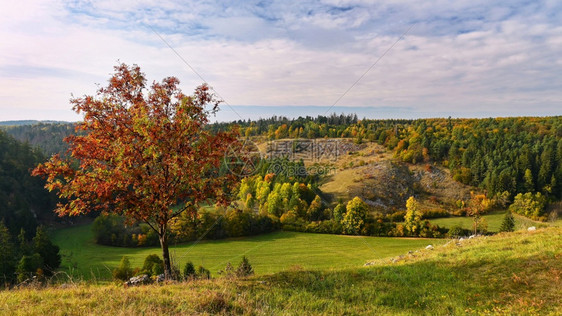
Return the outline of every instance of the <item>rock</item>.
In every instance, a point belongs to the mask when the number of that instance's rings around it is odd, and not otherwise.
[[[159,283],[164,282],[165,280],[165,274],[161,274],[156,277],[156,282]]]
[[[413,254],[413,251],[408,251],[408,254]]]
[[[476,237],[476,235],[472,235],[468,237],[468,239],[472,239],[472,238]]]
[[[127,286],[136,286],[140,285],[149,284],[153,281],[151,279],[147,274],[143,274],[143,275],[136,276],[129,279],[124,285]]]
[[[530,228],[529,226],[527,230],[530,231],[535,231],[536,229],[536,227],[535,226],[531,226]]]
[[[432,250],[435,248],[431,245],[429,245],[424,249]]]

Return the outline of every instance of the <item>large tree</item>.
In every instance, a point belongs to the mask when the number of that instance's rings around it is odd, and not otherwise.
[[[32,173],[47,178],[46,189],[55,190],[63,202],[58,204],[56,211],[60,216],[84,214],[96,210],[123,215],[132,221],[146,222],[159,236],[164,262],[166,279],[171,277],[171,265],[168,247],[168,228],[170,220],[184,212],[196,213],[200,204],[212,202],[225,204],[230,200],[226,190],[233,179],[233,174],[219,171],[228,148],[236,143],[237,131],[211,132],[204,127],[208,124],[208,115],[218,110],[219,103],[207,85],[200,85],[192,96],[184,95],[179,87],[179,80],[173,77],[164,78],[160,83],[155,82],[147,89],[145,76],[138,66],[117,65],[108,85],[99,89],[96,96],[86,96],[72,99],[73,110],[85,117],[76,127],[77,135],[68,136],[65,140],[69,145],[70,158],[64,159],[56,154],[47,162],[38,166]]]

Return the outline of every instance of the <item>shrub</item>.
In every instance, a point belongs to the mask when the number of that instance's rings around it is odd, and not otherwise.
[[[210,279],[210,271],[202,266],[198,266],[197,271],[196,269],[196,274],[197,278],[204,279]]]
[[[464,229],[459,225],[455,225],[450,228],[448,233],[449,237],[453,237],[456,238],[461,237],[466,235],[466,233]]]
[[[546,197],[542,195],[539,191],[534,195],[530,192],[523,194],[519,193],[514,199],[513,205],[510,205],[509,210],[516,213],[527,217],[536,220],[546,221],[545,213],[546,201]]]
[[[183,271],[183,276],[186,280],[194,278],[196,276],[196,272],[193,263],[190,261],[188,261],[185,265]]]
[[[254,273],[253,269],[248,259],[244,256],[243,255],[242,260],[236,270],[236,275],[239,277],[243,277],[253,275]]]
[[[148,255],[145,259],[142,269],[140,273],[142,274],[155,275],[159,275],[163,273],[164,273],[164,265],[163,261],[159,256],[155,254]]]
[[[219,274],[223,274],[227,277],[231,277],[234,276],[236,271],[235,272],[234,268],[230,262],[227,262],[227,263],[224,270],[219,271]]]
[[[406,214],[406,211],[396,211],[396,212],[389,214],[386,215],[387,219],[393,222],[399,222],[403,221]]]
[[[124,256],[123,256],[118,267],[119,268],[114,269],[112,273],[114,279],[126,281],[127,280],[133,276],[133,271],[130,264],[128,257]]]
[[[440,209],[432,209],[428,210],[424,210],[422,213],[422,219],[426,219],[437,218],[447,217],[450,215],[446,210]]]

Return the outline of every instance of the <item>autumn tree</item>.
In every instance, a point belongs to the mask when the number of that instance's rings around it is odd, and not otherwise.
[[[487,200],[486,196],[483,194],[476,194],[473,192],[471,192],[471,196],[470,205],[468,209],[468,215],[473,218],[473,233],[476,235],[478,232],[479,228],[483,228],[485,225],[485,221],[482,216],[486,208]]]
[[[360,197],[356,197],[347,203],[346,212],[342,220],[343,229],[345,234],[360,234],[364,228],[367,217],[368,211],[368,206]]]
[[[115,74],[110,78],[107,86],[99,89],[96,96],[85,96],[71,100],[75,112],[84,116],[84,120],[76,125],[76,134],[64,139],[69,145],[69,159],[54,155],[48,162],[41,164],[33,171],[33,175],[43,176],[47,179],[46,189],[56,191],[63,202],[58,204],[56,210],[59,216],[84,214],[96,210],[123,215],[129,220],[145,222],[158,234],[162,251],[166,278],[171,278],[171,265],[168,247],[168,233],[170,220],[185,212],[196,213],[202,203],[227,203],[229,199],[226,190],[233,181],[233,175],[228,173],[220,174],[220,167],[229,145],[237,144],[235,131],[221,131],[213,133],[204,127],[209,123],[208,115],[217,111],[219,102],[206,84],[197,87],[193,96],[185,95],[179,87],[179,80],[171,76],[147,87],[145,76],[137,65],[129,66],[122,64],[115,67]]]
[[[413,236],[419,235],[422,227],[422,214],[419,208],[419,204],[415,198],[412,196],[407,199],[406,205],[407,211],[404,217],[405,221],[405,227],[409,234]]]

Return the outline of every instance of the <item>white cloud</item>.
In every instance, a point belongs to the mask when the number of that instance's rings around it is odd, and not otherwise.
[[[409,108],[413,110],[442,114],[448,111],[458,113],[487,112],[499,115],[561,114],[562,87],[562,26],[560,22],[561,5],[556,1],[514,2],[509,6],[481,1],[385,2],[321,1],[219,2],[129,1],[17,2],[0,4],[0,86],[0,120],[33,118],[56,119],[65,108],[69,114],[64,119],[75,117],[67,103],[71,93],[78,95],[95,92],[95,83],[105,83],[117,61],[139,64],[152,80],[172,75],[180,78],[187,93],[201,81],[150,28],[153,28],[232,105],[331,105],[414,23],[414,28],[339,102],[337,106],[376,106]]]

